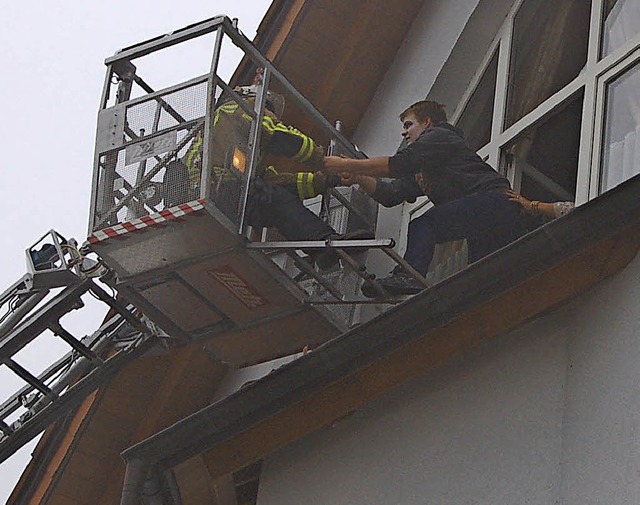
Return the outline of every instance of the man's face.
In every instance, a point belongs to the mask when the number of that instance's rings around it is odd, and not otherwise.
[[[406,140],[408,145],[415,142],[422,132],[431,125],[431,121],[429,118],[424,122],[421,123],[416,117],[414,113],[411,112],[404,116],[402,123],[402,137]]]

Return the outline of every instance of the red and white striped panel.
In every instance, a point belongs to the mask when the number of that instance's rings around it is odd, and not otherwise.
[[[90,235],[87,240],[91,244],[96,244],[113,237],[120,237],[127,233],[159,225],[178,218],[203,210],[205,199],[189,202],[165,209],[157,213],[152,214],[97,231]]]

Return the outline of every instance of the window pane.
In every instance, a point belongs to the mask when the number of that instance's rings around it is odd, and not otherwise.
[[[602,55],[603,57],[611,53],[640,32],[640,0],[605,0],[603,23]]]
[[[489,64],[467,104],[456,125],[464,131],[467,140],[471,148],[476,151],[485,145],[490,141],[491,135],[492,118],[494,109],[494,100],[496,84],[496,78],[498,59],[498,52],[496,52],[492,58]]]
[[[515,169],[516,189],[520,180],[520,192],[529,199],[548,202],[565,201],[574,201],[576,184],[583,99],[580,93],[539,125],[532,127],[506,148],[505,160]]]
[[[510,66],[507,111],[505,127],[510,126],[574,79],[585,65],[587,52],[590,17],[591,1],[575,0],[550,1],[546,0],[526,0],[514,18],[513,38],[510,59]]]
[[[640,166],[640,66],[636,66],[614,80],[608,85],[603,150],[601,189],[603,191],[610,189],[638,173]]]

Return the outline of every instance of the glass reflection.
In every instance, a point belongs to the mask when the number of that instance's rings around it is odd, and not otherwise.
[[[581,92],[564,104],[551,115],[537,125],[531,127],[505,148],[504,162],[516,170],[516,188],[529,199],[549,202],[562,201],[574,201],[577,176],[578,156],[580,141],[583,97]]]
[[[602,55],[603,57],[613,52],[634,36],[640,32],[640,0],[606,0],[604,6]]]
[[[464,110],[456,125],[464,131],[468,143],[471,148],[476,151],[488,143],[491,138],[491,133],[492,119],[494,108],[494,99],[496,84],[496,78],[498,59],[498,52],[496,51]]]
[[[605,191],[614,187],[638,173],[640,165],[640,66],[637,65],[614,80],[609,85],[607,91],[607,102],[604,137],[601,190]]]

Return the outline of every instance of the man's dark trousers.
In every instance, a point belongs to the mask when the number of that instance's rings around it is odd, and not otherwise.
[[[467,238],[469,248],[469,264],[512,242],[524,233],[520,204],[509,200],[506,194],[501,191],[477,193],[446,203],[435,206],[417,218],[411,221],[409,225],[407,249],[404,256],[405,260],[422,275],[426,275],[436,244]]]

